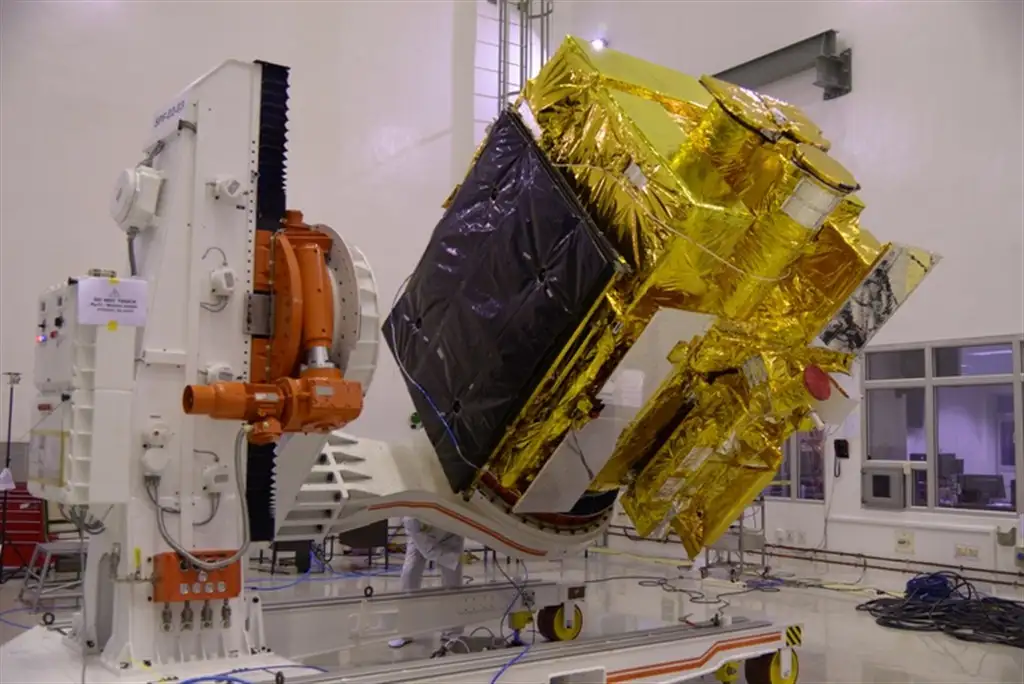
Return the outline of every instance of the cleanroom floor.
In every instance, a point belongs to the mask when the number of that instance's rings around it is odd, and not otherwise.
[[[803,623],[805,640],[800,652],[800,683],[882,683],[887,684],[984,682],[1021,683],[1024,670],[1024,650],[1001,646],[965,643],[941,634],[897,631],[881,627],[855,606],[871,597],[870,587],[895,587],[902,578],[830,572],[823,566],[784,566],[776,571],[781,575],[824,578],[837,583],[833,590],[815,589],[748,590],[722,579],[700,580],[669,562],[657,562],[623,554],[591,553],[588,559],[574,559],[559,563],[529,563],[529,579],[601,580],[589,584],[583,635],[616,633],[661,625],[673,602],[683,601],[681,613],[695,622],[707,618],[724,604],[693,603],[689,595],[640,584],[640,577],[671,577],[674,585],[728,601],[723,610],[734,615]],[[309,662],[333,670],[357,664],[382,664],[426,657],[439,643],[438,633],[414,635],[415,641],[402,649],[389,649],[386,644],[368,645]],[[8,640],[39,619],[23,611],[17,601],[20,579],[0,586],[0,643]],[[348,583],[356,594],[359,580],[339,579],[331,581],[306,581],[273,593],[272,601],[344,594]],[[476,582],[505,580],[492,563],[477,562],[466,566],[466,574]],[[398,577],[375,577],[374,583],[377,590],[398,590]],[[501,677],[502,684],[518,684],[514,666]],[[295,580],[278,575],[274,581],[282,585]],[[343,561],[335,561],[335,568],[346,569]],[[499,561],[508,572],[516,567]]]

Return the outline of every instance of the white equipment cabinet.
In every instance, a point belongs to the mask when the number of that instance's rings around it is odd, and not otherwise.
[[[35,379],[39,391],[33,410],[29,457],[29,491],[38,497],[68,505],[78,505],[126,503],[129,498],[129,459],[131,452],[131,424],[125,417],[131,415],[133,403],[135,326],[145,324],[146,281],[117,279],[110,274],[96,273],[48,290],[40,299],[35,344]]]

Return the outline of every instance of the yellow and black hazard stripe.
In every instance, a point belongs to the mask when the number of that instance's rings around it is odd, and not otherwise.
[[[798,646],[802,645],[802,626],[791,626],[786,628],[785,635],[786,645],[791,647],[794,646]]]

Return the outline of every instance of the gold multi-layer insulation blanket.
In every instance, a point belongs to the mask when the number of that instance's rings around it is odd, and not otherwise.
[[[817,127],[796,107],[709,77],[698,79],[610,50],[596,52],[580,39],[569,38],[526,89],[519,107],[555,168],[561,169],[598,225],[629,265],[578,329],[509,430],[486,467],[505,488],[522,493],[565,437],[591,419],[596,394],[660,307],[715,315],[718,321],[705,336],[678,344],[670,356],[672,372],[618,440],[614,454],[592,482],[592,491],[626,486],[621,502],[642,535],[674,528],[691,556],[721,535],[772,478],[780,463],[782,442],[809,419],[813,402],[803,378],[809,364],[830,372],[849,372],[854,356],[936,262],[930,253],[881,243],[858,224],[863,204],[851,193],[859,186],[851,174],[828,154],[829,144]],[[881,307],[871,278],[883,275],[890,299]],[[865,306],[879,315],[852,332],[843,320],[864,318]]]

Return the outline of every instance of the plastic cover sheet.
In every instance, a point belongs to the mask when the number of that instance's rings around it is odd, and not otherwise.
[[[470,485],[544,375],[608,288],[621,262],[599,233],[558,173],[550,167],[527,129],[515,114],[503,113],[494,124],[471,170],[450,202],[404,292],[386,321],[382,331],[397,361],[403,366],[409,391],[454,491],[461,491]]]

